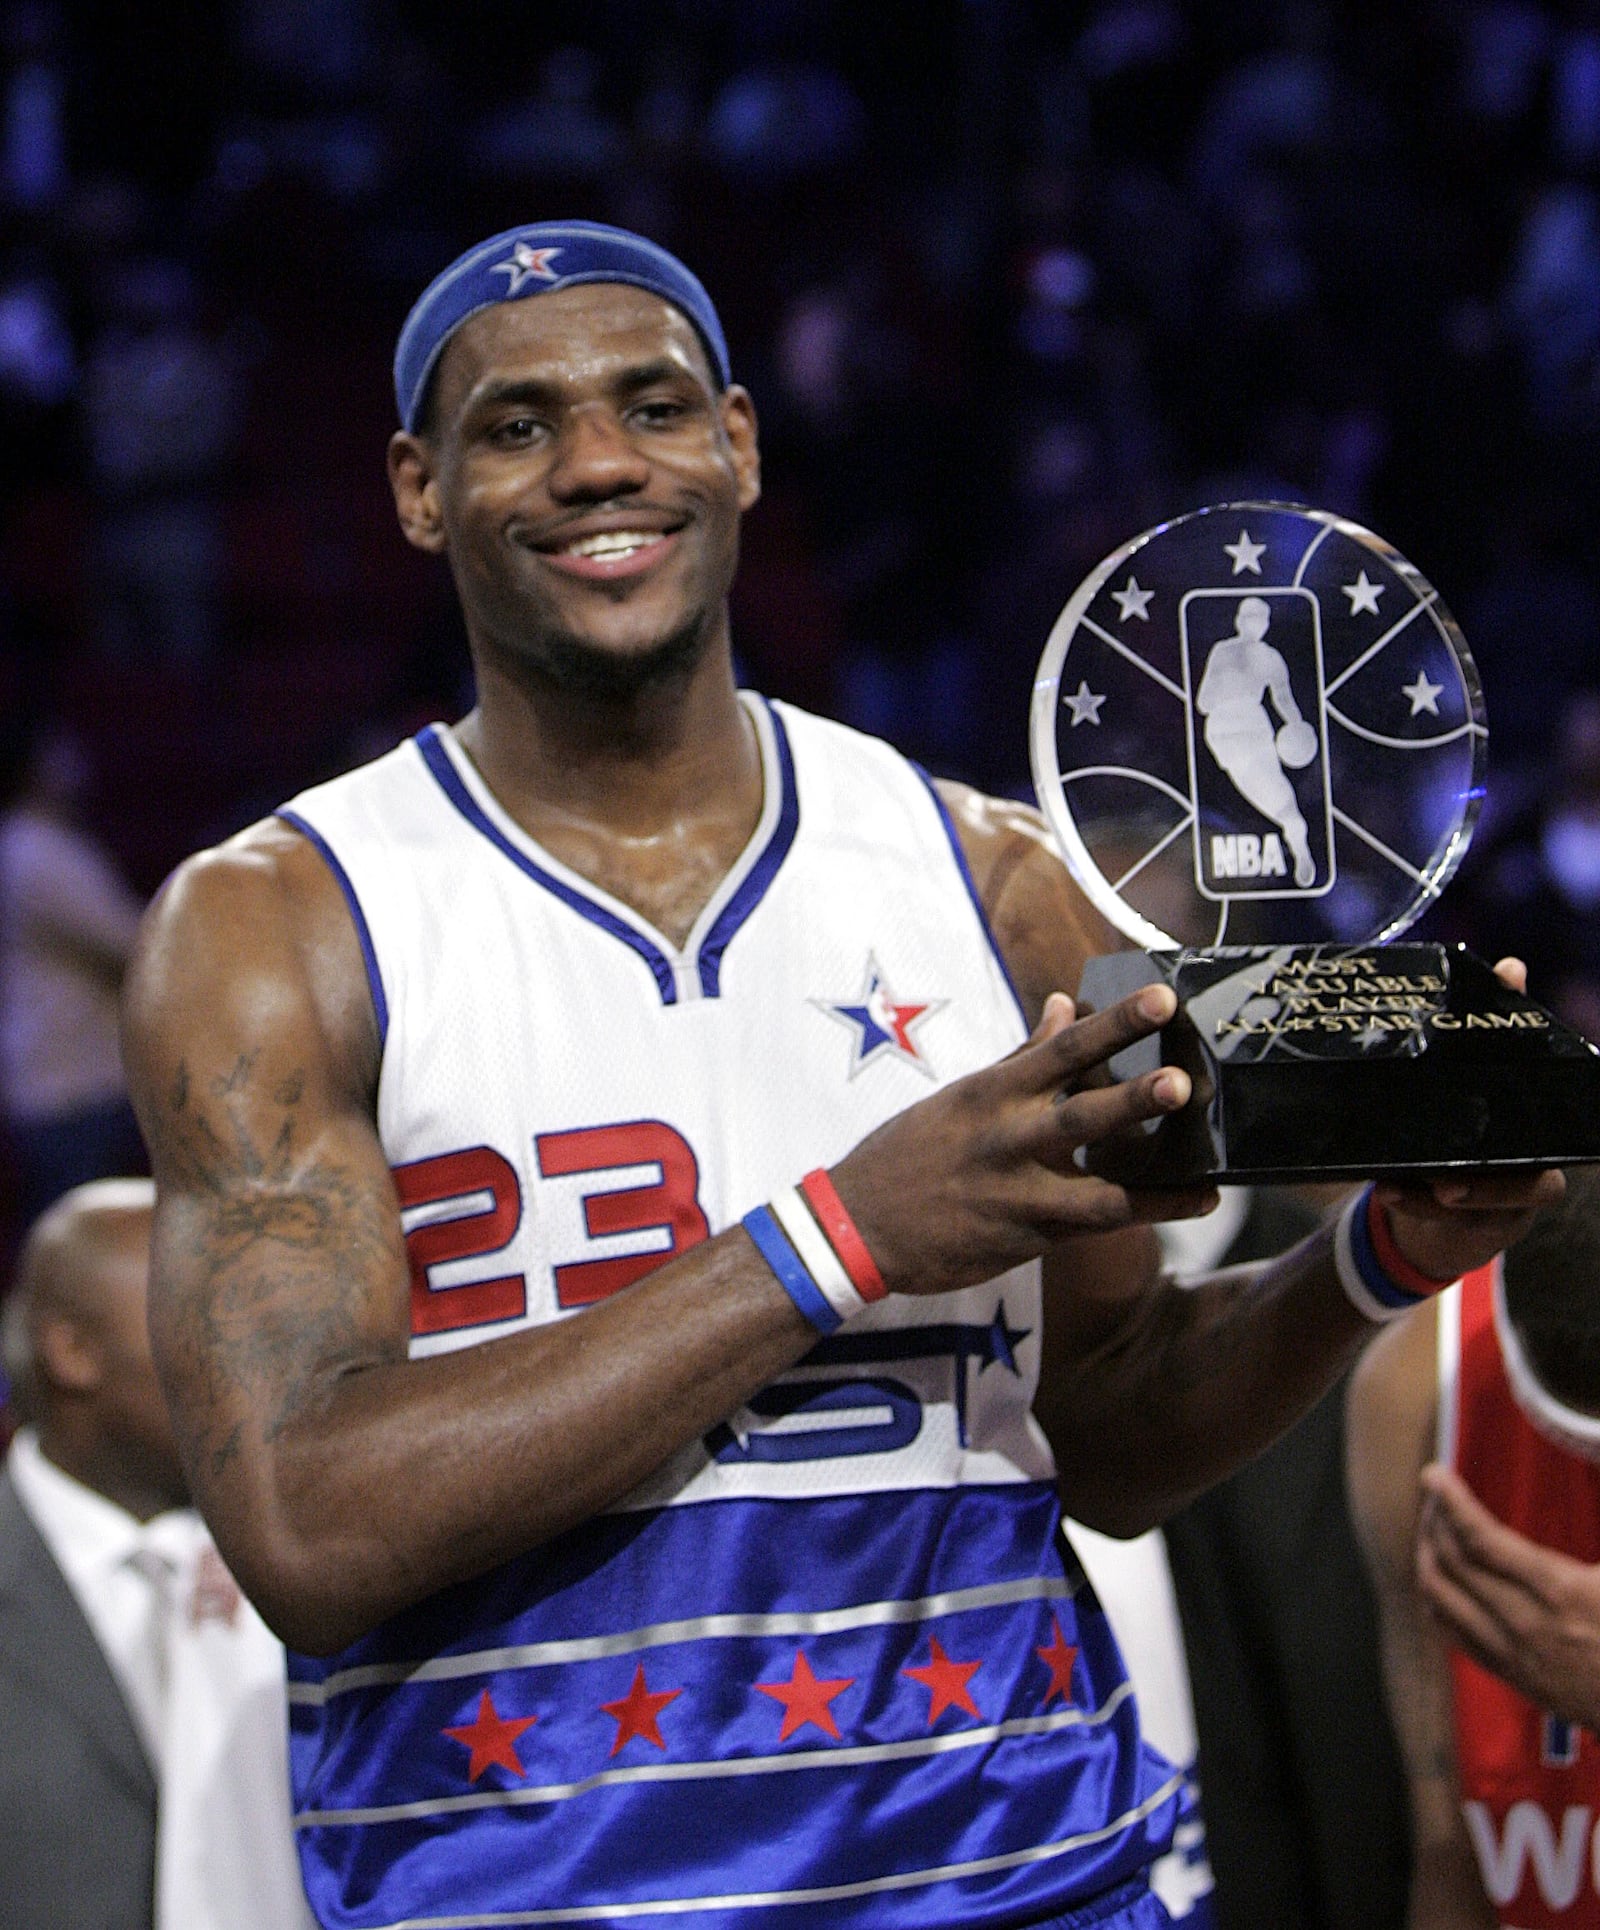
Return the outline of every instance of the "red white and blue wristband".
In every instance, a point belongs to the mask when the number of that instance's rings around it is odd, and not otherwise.
[[[1411,1264],[1399,1250],[1371,1183],[1340,1214],[1335,1231],[1334,1258],[1339,1278],[1347,1298],[1369,1321],[1384,1322],[1398,1318],[1454,1283],[1433,1278]]]
[[[826,1335],[886,1293],[886,1284],[826,1172],[819,1168],[806,1176],[798,1188],[786,1189],[766,1205],[745,1214],[742,1223],[779,1282],[808,1320]]]

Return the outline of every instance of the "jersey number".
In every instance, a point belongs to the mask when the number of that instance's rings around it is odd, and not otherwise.
[[[515,1169],[501,1154],[484,1145],[420,1160],[395,1168],[393,1174],[402,1211],[488,1194],[490,1205],[454,1218],[428,1220],[405,1234],[411,1278],[412,1333],[420,1336],[522,1317],[526,1309],[526,1279],[520,1272],[451,1286],[433,1287],[428,1273],[432,1266],[500,1253],[511,1241],[521,1220],[521,1190]]]
[[[669,1259],[708,1238],[710,1227],[698,1200],[699,1167],[693,1150],[681,1133],[659,1121],[634,1122],[537,1135],[535,1143],[540,1173],[544,1178],[569,1177],[644,1166],[656,1168],[660,1178],[643,1184],[583,1194],[584,1225],[591,1240],[645,1232],[658,1236],[653,1250],[558,1265],[553,1269],[558,1303],[563,1308],[584,1306],[609,1297]]]
[[[573,1309],[607,1298],[672,1257],[709,1237],[709,1225],[698,1200],[698,1162],[683,1135],[656,1120],[538,1135],[535,1144],[541,1176],[565,1178],[652,1166],[660,1176],[644,1184],[583,1194],[584,1226],[593,1241],[632,1233],[657,1236],[651,1250],[556,1265],[553,1271],[558,1305]],[[526,1277],[519,1272],[453,1284],[435,1284],[430,1269],[502,1252],[514,1238],[522,1217],[522,1192],[514,1166],[493,1148],[479,1145],[395,1167],[393,1174],[402,1211],[487,1199],[487,1204],[448,1218],[430,1217],[406,1232],[414,1335],[434,1334],[522,1318],[527,1310]]]

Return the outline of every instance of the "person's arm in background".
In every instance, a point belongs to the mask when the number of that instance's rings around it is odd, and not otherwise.
[[[1422,1501],[1421,1470],[1433,1455],[1437,1411],[1436,1302],[1388,1328],[1374,1341],[1352,1376],[1348,1412],[1348,1467],[1352,1513],[1377,1598],[1385,1687],[1409,1785],[1413,1831],[1413,1865],[1408,1930],[1492,1930],[1497,1921],[1481,1885],[1471,1843],[1461,1816],[1450,1674],[1445,1645],[1417,1588],[1415,1554]]]
[[[1542,1708],[1600,1734],[1600,1568],[1539,1545],[1494,1519],[1450,1468],[1433,1464],[1421,1475],[1425,1496],[1417,1549],[1417,1581],[1424,1599],[1447,1638]]]
[[[7,841],[6,887],[11,914],[36,946],[58,954],[84,974],[101,978],[113,990],[120,986],[135,943],[143,907],[107,856],[81,833],[32,813],[17,815]]]

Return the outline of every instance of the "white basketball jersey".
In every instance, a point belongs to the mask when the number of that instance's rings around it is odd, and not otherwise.
[[[876,1302],[597,1522],[381,1629],[339,1658],[293,1662],[297,1819],[309,1891],[326,1923],[458,1923],[469,1906],[505,1923],[599,1921],[664,1911],[699,1925],[1006,1923],[1039,1919],[1131,1883],[1172,1824],[1178,1782],[1141,1754],[1123,1670],[1096,1605],[1062,1561],[1051,1457],[1030,1412],[1039,1361],[1039,1275],[1032,1264],[960,1293]],[[370,766],[303,794],[282,814],[315,840],[342,883],[361,937],[383,1041],[377,1124],[396,1178],[413,1271],[413,1353],[431,1354],[580,1313],[848,1150],[891,1115],[1017,1046],[1027,1031],[944,809],[926,778],[887,746],[789,708],[746,698],[763,757],[764,803],[756,832],[680,949],[536,844],[503,811],[448,731],[433,727]],[[876,1818],[829,1825],[830,1802]]]

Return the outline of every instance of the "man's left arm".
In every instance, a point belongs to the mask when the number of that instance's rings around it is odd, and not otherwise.
[[[1073,1240],[1045,1255],[1045,1334],[1036,1412],[1055,1452],[1064,1502],[1074,1517],[1115,1535],[1136,1535],[1264,1449],[1317,1401],[1374,1331],[1340,1286],[1330,1225],[1271,1263],[1228,1271],[1180,1289],[1161,1276],[1155,1238],[1147,1226]],[[1086,958],[1120,943],[1069,878],[1036,811],[956,787],[943,786],[982,902],[1031,1024],[1050,991],[1075,991]],[[1487,1260],[1520,1235],[1536,1211],[1561,1195],[1561,1175],[1484,1174],[1416,1186],[1384,1182],[1376,1191],[1400,1254],[1418,1271],[1442,1283]]]

